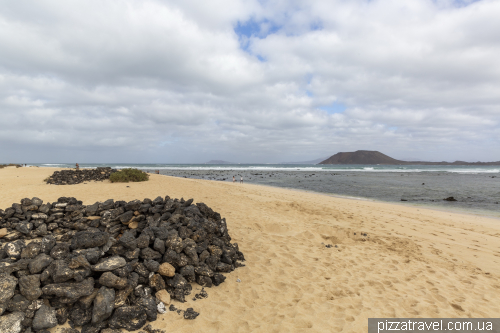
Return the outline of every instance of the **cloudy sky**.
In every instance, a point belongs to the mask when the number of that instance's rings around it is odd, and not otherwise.
[[[275,162],[308,160],[332,155],[340,151],[378,150],[396,158],[483,161],[500,160],[500,1],[406,0],[330,0],[285,1],[247,0],[178,1],[142,0],[29,1],[5,0],[0,8],[0,162],[81,162],[194,163],[217,159],[239,162]]]

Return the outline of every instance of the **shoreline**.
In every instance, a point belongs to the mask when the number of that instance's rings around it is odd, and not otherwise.
[[[152,174],[149,181],[138,183],[112,183],[108,181],[74,185],[46,185],[43,181],[55,168],[0,169],[0,208],[5,208],[25,197],[36,197],[53,203],[59,196],[75,197],[86,205],[112,198],[127,201],[168,195],[173,198],[193,199],[206,204],[226,219],[232,242],[237,242],[246,259],[246,266],[226,275],[226,282],[220,286],[206,289],[209,298],[193,301],[190,295],[185,303],[172,303],[177,307],[192,308],[201,314],[196,320],[186,321],[174,312],[168,312],[151,324],[153,328],[179,332],[324,332],[332,331],[367,332],[367,318],[386,317],[413,318],[492,318],[500,314],[500,305],[496,301],[500,296],[500,226],[497,220],[481,216],[452,213],[389,203],[336,197],[314,192],[254,184],[235,184]],[[193,292],[202,289],[194,282]],[[59,333],[59,325],[50,332]]]
[[[386,201],[379,199],[375,199],[367,197],[358,197],[333,193],[322,192],[311,190],[289,187],[283,187],[266,184],[262,184],[246,182],[246,185],[250,184],[251,185],[269,187],[279,189],[303,192],[327,196],[337,198],[355,200],[373,202],[377,203],[392,204],[399,206],[403,206],[437,211],[441,212],[465,215],[477,216],[499,220],[500,220],[500,210],[495,216],[493,211],[482,209],[470,209],[458,207],[454,208],[449,208],[442,206],[423,203],[400,202],[396,201]],[[162,176],[173,177],[183,179],[192,179],[226,183],[233,183],[229,181],[209,179],[202,179],[185,177],[160,174]]]

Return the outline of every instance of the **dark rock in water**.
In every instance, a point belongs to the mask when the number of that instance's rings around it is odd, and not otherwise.
[[[21,323],[24,319],[25,318],[25,314],[21,312],[15,312],[10,314],[6,315],[0,317],[0,332],[11,333],[20,333],[22,329],[22,327]]]
[[[42,305],[38,311],[35,314],[33,321],[32,326],[35,330],[39,330],[51,328],[57,326],[58,322],[56,316],[56,311],[52,308],[46,305]]]
[[[10,275],[2,274],[0,276],[0,304],[6,303],[9,299],[13,297],[14,293],[18,280],[14,277]]]
[[[77,326],[82,326],[91,322],[92,316],[92,308],[84,308],[80,303],[76,303],[72,308],[69,313],[69,318],[74,325]]]
[[[147,317],[145,310],[140,306],[124,306],[116,309],[114,313],[109,321],[109,327],[115,329],[119,329],[123,328],[129,331],[137,330],[143,326],[146,323]]]
[[[114,308],[115,296],[115,290],[107,288],[103,286],[99,290],[95,299],[94,300],[94,305],[92,317],[92,324],[96,324],[101,322],[105,320],[110,317]]]
[[[118,256],[114,256],[106,259],[92,267],[92,270],[97,271],[105,271],[103,272],[110,271],[125,266],[127,262],[124,258]]]
[[[96,232],[82,231],[76,233],[71,242],[71,249],[84,249],[98,247],[105,245],[109,240],[109,234],[105,232]]]
[[[42,295],[42,291],[40,287],[40,277],[39,273],[34,275],[24,276],[19,279],[19,285],[21,294],[31,301],[38,299]]]
[[[192,320],[196,318],[199,314],[192,309],[194,308],[187,308],[187,309],[184,313],[184,318],[187,319]]]
[[[458,201],[453,197],[449,197],[442,200],[449,201]]]

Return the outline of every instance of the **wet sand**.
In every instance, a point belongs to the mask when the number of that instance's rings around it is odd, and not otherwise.
[[[36,197],[52,202],[63,196],[73,196],[87,204],[108,199],[125,200],[152,198],[168,195],[173,198],[193,198],[195,202],[204,202],[227,219],[230,234],[246,257],[246,266],[226,275],[227,281],[218,287],[207,288],[208,298],[184,303],[172,302],[177,308],[193,307],[201,315],[191,322],[172,312],[161,315],[151,326],[173,332],[366,332],[368,317],[498,317],[500,290],[500,220],[479,216],[438,211],[370,201],[344,199],[313,193],[255,185],[180,178],[152,174],[149,182],[112,184],[108,182],[93,182],[69,186],[46,185],[42,180],[57,169],[51,168],[0,168],[0,208],[4,209],[25,197]],[[202,289],[194,283],[194,292]],[[60,331],[57,326],[51,332]]]

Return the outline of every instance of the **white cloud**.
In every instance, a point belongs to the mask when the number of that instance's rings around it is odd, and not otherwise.
[[[218,158],[235,161],[266,162],[315,158],[342,151],[372,148],[396,157],[413,155],[423,159],[500,160],[499,140],[500,116],[500,64],[497,59],[500,49],[500,2],[487,0],[470,2],[408,0],[273,2],[245,1],[147,1],[75,1],[64,3],[54,1],[6,2],[0,10],[0,114],[4,125],[0,131],[0,145],[7,147],[5,158],[35,159],[43,162],[60,161],[62,151],[67,162],[79,157],[89,161],[142,162],[198,162]],[[233,27],[249,21],[262,26],[249,38],[236,35]],[[329,114],[319,108],[334,103],[347,106],[342,114]],[[245,51],[239,43],[249,42]]]

